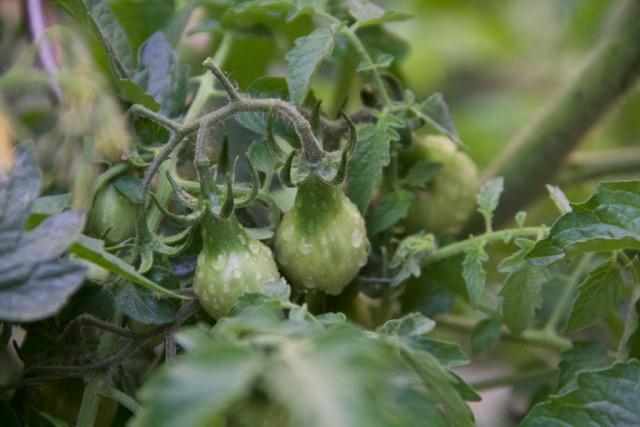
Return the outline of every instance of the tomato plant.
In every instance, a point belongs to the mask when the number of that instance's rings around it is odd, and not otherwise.
[[[358,426],[437,426],[640,425],[640,283],[638,269],[640,195],[636,81],[640,68],[640,4],[636,0],[514,3],[490,0],[479,5],[435,1],[325,0],[180,1],[76,0],[28,1],[2,0],[0,10],[0,425],[5,426]],[[493,389],[510,391],[494,402]]]

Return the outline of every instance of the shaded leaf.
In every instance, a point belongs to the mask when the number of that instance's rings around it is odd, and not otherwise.
[[[132,319],[145,324],[164,324],[172,322],[175,318],[175,308],[169,300],[157,298],[154,293],[145,288],[129,285],[124,287],[118,295],[118,301],[123,313]]]
[[[478,210],[483,216],[488,227],[492,224],[493,213],[498,205],[500,196],[504,189],[504,177],[497,177],[489,180],[482,186],[478,195],[477,196],[477,200],[479,208]]]
[[[626,182],[611,182],[599,183],[595,194],[584,203],[572,205],[573,211],[561,216],[552,226],[548,236],[544,239],[539,241],[527,256],[528,261],[537,266],[545,267],[568,257],[572,257],[587,252],[597,252],[624,249],[640,249],[640,185],[640,181],[630,181]]]
[[[333,32],[329,29],[320,27],[316,29],[308,35],[298,38],[295,42],[296,46],[285,55],[285,57],[288,63],[286,80],[288,85],[291,102],[297,106],[301,106],[305,99],[311,84],[311,79],[320,66],[325,56],[329,55],[333,49]]]
[[[442,163],[425,161],[419,160],[411,167],[404,179],[408,185],[414,188],[425,188],[426,184],[431,181],[442,167]]]
[[[413,192],[398,188],[396,190],[386,195],[369,216],[367,222],[367,226],[369,235],[374,235],[391,227],[399,221],[407,216],[409,209],[415,197]]]
[[[426,100],[414,108],[414,112],[421,118],[441,132],[448,136],[454,141],[461,145],[461,142],[455,128],[447,105],[441,93],[435,93]]]
[[[581,283],[577,290],[577,295],[571,309],[569,318],[566,326],[564,332],[569,332],[579,329],[604,317],[617,309],[620,295],[620,290],[624,282],[621,270],[615,263],[615,258],[611,258],[603,263],[590,273],[583,283]]]
[[[558,396],[553,396],[548,400],[535,406],[529,413],[522,423],[521,427],[573,426],[578,427],[590,425],[599,426],[633,426],[640,425],[640,362],[636,360],[631,360],[624,363],[619,363],[608,369],[594,372],[583,372],[578,374],[577,381],[578,387],[568,393]]]
[[[517,335],[522,333],[529,325],[533,319],[535,314],[535,310],[542,306],[542,297],[541,292],[542,284],[547,281],[547,272],[525,263],[521,263],[520,266],[509,274],[502,289],[500,290],[499,295],[503,297],[502,313],[506,324],[512,332]]]
[[[358,208],[361,213],[366,213],[374,190],[379,185],[383,167],[389,164],[389,144],[391,140],[398,140],[399,136],[388,123],[379,122],[375,125],[366,125],[358,129],[358,144],[351,158],[350,164],[348,185],[350,198]]]
[[[500,340],[501,336],[501,323],[492,318],[488,318],[479,321],[471,332],[471,347],[474,354],[482,352]]]
[[[426,334],[435,328],[435,322],[419,313],[411,313],[401,318],[389,320],[375,331],[381,334],[404,337],[411,337]]]
[[[463,264],[463,270],[462,274],[464,278],[471,304],[475,307],[479,302],[483,293],[486,281],[486,273],[483,268],[483,264],[490,259],[489,258],[484,249],[484,245],[476,245],[467,249],[465,258]]]
[[[615,360],[609,355],[606,347],[600,343],[593,341],[574,341],[571,349],[562,354],[562,358],[558,366],[560,371],[557,385],[556,394],[563,394],[573,389],[577,388],[577,377],[579,373],[586,371],[591,371],[606,368],[612,365]]]

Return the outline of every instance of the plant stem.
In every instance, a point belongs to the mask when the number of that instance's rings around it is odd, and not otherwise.
[[[502,230],[484,234],[466,239],[440,248],[435,251],[425,256],[422,260],[423,265],[436,262],[441,260],[464,252],[467,248],[472,247],[483,242],[489,242],[528,236],[537,236],[548,232],[548,228],[543,226],[537,227],[526,227],[515,229]]]
[[[524,383],[533,383],[544,382],[553,379],[557,374],[557,369],[548,368],[530,371],[518,372],[499,377],[482,380],[468,384],[475,390],[478,391],[507,386],[511,386]]]
[[[580,283],[586,271],[591,267],[591,263],[593,259],[593,253],[590,253],[582,257],[582,258],[571,275],[555,305],[554,309],[543,330],[550,332],[554,331],[555,332],[567,308],[576,289]]]
[[[515,335],[509,331],[506,327],[501,328],[502,340],[509,342],[518,343],[534,346],[549,348],[562,352],[569,350],[572,346],[571,341],[558,336],[555,332],[551,332],[543,330],[527,330],[519,335]],[[462,331],[467,334],[475,328],[477,322],[473,319],[449,314],[445,314],[436,318],[437,324],[446,327]]]
[[[501,203],[495,214],[496,224],[502,224],[537,198],[545,194],[545,187],[563,166],[568,155],[606,112],[634,85],[640,73],[640,2],[636,0],[627,0],[623,5],[619,18],[597,47],[580,73],[563,93],[551,100],[535,122],[527,125],[520,134],[513,139],[499,158],[484,171],[484,177],[503,176],[505,180],[505,190],[501,197]],[[480,218],[476,216],[470,222],[466,231],[473,232],[481,227]]]

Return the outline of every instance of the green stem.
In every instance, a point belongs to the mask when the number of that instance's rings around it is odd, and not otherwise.
[[[504,325],[501,330],[502,340],[508,342],[519,343],[534,346],[549,348],[562,352],[569,350],[572,346],[571,341],[558,336],[555,332],[542,330],[527,330],[519,335],[515,335],[508,330]],[[449,314],[436,317],[437,324],[446,327],[456,330],[462,331],[467,334],[471,332],[476,326],[476,320]]]
[[[111,386],[103,387],[102,393],[104,396],[109,398],[120,404],[128,409],[135,415],[140,412],[141,408],[139,404],[132,398],[128,395],[117,389]]]
[[[442,247],[435,251],[425,256],[422,260],[423,265],[437,262],[441,260],[464,252],[469,248],[484,242],[490,242],[508,239],[514,239],[520,237],[537,236],[548,232],[548,227],[540,226],[538,227],[526,227],[515,229],[510,229],[492,232],[473,237]]]
[[[566,311],[577,288],[587,270],[591,267],[591,263],[593,259],[593,253],[590,253],[582,257],[582,258],[571,275],[555,305],[552,313],[543,329],[548,332],[555,332]]]
[[[499,377],[482,380],[468,384],[475,390],[479,391],[506,386],[513,386],[519,384],[541,383],[552,380],[556,377],[558,372],[557,369],[550,368],[541,369],[514,373]]]
[[[101,397],[100,394],[107,385],[109,374],[103,371],[92,376],[86,384],[76,424],[79,427],[91,427],[95,425],[95,420]],[[118,341],[118,335],[110,333],[103,333],[96,354],[98,358],[104,358],[113,354],[116,348]],[[124,316],[117,303],[112,314],[112,319],[114,324],[119,325],[122,321]]]
[[[497,224],[502,224],[535,199],[545,194],[545,187],[563,166],[568,155],[598,121],[636,82],[640,73],[640,8],[639,0],[627,0],[623,5],[619,18],[589,58],[588,62],[579,75],[559,97],[553,99],[534,123],[530,123],[506,148],[503,153],[484,173],[484,177],[503,176],[505,180],[505,190],[501,196],[501,203],[496,212],[495,219]],[[467,230],[471,232],[481,227],[479,217],[474,217]]]

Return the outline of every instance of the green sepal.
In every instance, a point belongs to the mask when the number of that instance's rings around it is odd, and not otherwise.
[[[234,211],[235,203],[233,196],[233,187],[231,175],[227,171],[226,178],[226,196],[224,201],[217,216],[222,219],[227,219],[232,215]]]
[[[187,215],[181,215],[175,214],[167,210],[157,199],[154,194],[151,194],[151,197],[156,206],[164,216],[175,224],[187,227],[192,226],[198,223],[201,219],[204,211],[200,210],[197,210]]]
[[[241,199],[235,200],[235,207],[240,208],[248,206],[254,202],[258,194],[260,187],[260,182],[258,174],[253,164],[250,160],[248,153],[245,153],[245,158],[249,167],[251,178],[251,183],[249,193],[245,197]],[[235,164],[234,166],[234,172],[235,170]]]
[[[279,176],[282,183],[287,187],[292,188],[297,187],[294,183],[291,178],[291,170],[294,158],[297,152],[294,148],[290,153],[281,169]]]
[[[169,172],[167,170],[166,176],[171,185],[174,190],[175,194],[179,201],[189,208],[193,209],[197,206],[198,200],[177,184]]]

